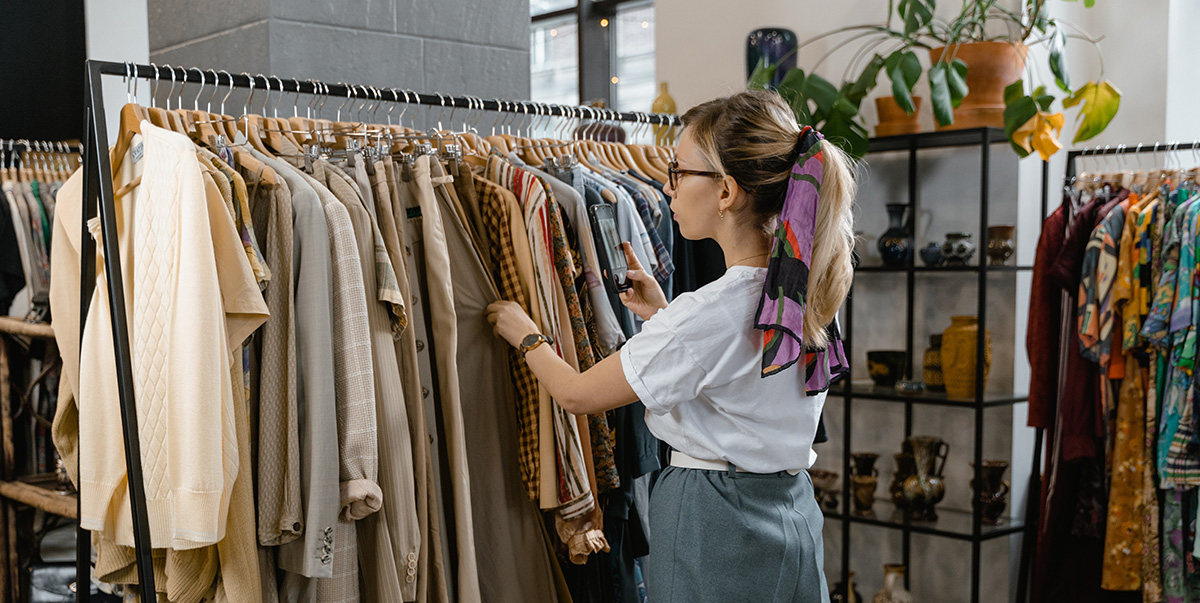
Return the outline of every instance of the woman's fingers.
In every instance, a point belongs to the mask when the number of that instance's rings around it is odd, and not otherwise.
[[[633,252],[631,244],[628,242],[622,242],[622,248],[626,257],[629,272],[637,270],[643,270],[643,268],[635,254]]]

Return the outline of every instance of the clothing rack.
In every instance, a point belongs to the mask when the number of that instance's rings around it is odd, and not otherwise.
[[[1066,178],[1069,183],[1077,176],[1076,167],[1076,160],[1081,157],[1134,155],[1149,153],[1156,154],[1160,152],[1169,153],[1183,151],[1200,150],[1200,140],[1188,142],[1173,141],[1165,143],[1156,142],[1151,145],[1138,143],[1132,147],[1128,144],[1108,145],[1101,147],[1079,149],[1069,151],[1067,158]]]
[[[82,145],[85,193],[81,223],[82,241],[92,240],[86,224],[98,211],[106,260],[104,264],[115,356],[127,476],[133,522],[138,581],[142,594],[156,592],[151,557],[151,546],[142,471],[126,311],[115,215],[114,194],[104,100],[103,76],[216,85],[248,89],[260,88],[292,93],[365,100],[385,100],[440,107],[454,107],[537,116],[586,117],[599,120],[661,125],[681,125],[679,116],[615,111],[590,107],[576,107],[523,101],[487,100],[477,97],[417,93],[405,90],[339,83],[329,84],[315,80],[282,79],[274,76],[236,74],[220,71],[88,60],[86,66],[85,131]],[[77,554],[76,601],[87,603],[90,599],[90,532],[77,528]],[[81,340],[94,287],[95,247],[84,243],[81,252],[80,336]],[[221,82],[218,73],[228,76]],[[211,81],[206,73],[214,73]]]

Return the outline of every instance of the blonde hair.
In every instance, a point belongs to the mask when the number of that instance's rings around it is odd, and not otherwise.
[[[683,115],[682,123],[711,169],[732,177],[748,196],[748,209],[739,214],[767,234],[771,233],[782,208],[792,166],[799,155],[798,141],[801,130],[789,105],[774,91],[749,90],[698,105]],[[822,143],[823,171],[805,306],[804,331],[805,347],[818,350],[827,346],[829,339],[826,327],[831,324],[848,294],[853,274],[851,259],[854,242],[852,209],[857,187],[852,161],[833,143]]]

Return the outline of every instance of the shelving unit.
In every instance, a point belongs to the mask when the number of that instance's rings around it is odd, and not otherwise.
[[[78,517],[78,498],[76,494],[59,492],[54,474],[17,476],[15,456],[12,390],[10,380],[10,368],[12,361],[13,338],[42,339],[53,345],[54,333],[51,325],[27,323],[10,317],[0,317],[0,440],[3,446],[3,461],[0,467],[0,541],[2,545],[0,552],[0,597],[10,601],[20,601],[20,554],[17,547],[17,511],[19,505],[31,507],[51,514],[73,519]]]
[[[851,568],[851,525],[868,525],[901,531],[903,562],[908,567],[911,561],[911,534],[921,534],[969,542],[971,547],[970,602],[980,602],[981,544],[986,541],[1022,532],[1028,545],[1036,527],[1036,513],[1025,512],[1026,521],[1006,517],[996,526],[982,524],[978,486],[972,486],[972,511],[966,512],[938,507],[938,520],[930,522],[911,521],[888,500],[878,499],[869,515],[845,513],[851,507],[852,493],[850,482],[853,426],[852,411],[855,399],[904,405],[904,439],[913,435],[913,409],[916,404],[969,409],[974,413],[974,444],[971,458],[975,467],[973,484],[981,484],[985,410],[1025,402],[1028,395],[1017,392],[995,392],[986,390],[983,371],[976,371],[976,396],[972,399],[953,399],[941,394],[927,392],[917,395],[905,395],[893,389],[847,383],[830,391],[830,396],[840,396],[843,401],[842,499],[838,511],[826,511],[826,518],[841,520],[842,554],[841,582],[848,585]],[[986,233],[989,225],[989,181],[992,144],[1008,144],[1003,130],[996,128],[972,129],[875,138],[871,140],[868,153],[907,151],[907,199],[910,215],[916,215],[920,207],[918,156],[920,150],[965,147],[977,147],[981,160],[979,174],[978,233]],[[989,275],[1031,272],[1032,266],[987,266],[986,243],[983,239],[972,265],[935,267],[917,265],[916,248],[905,267],[870,266],[856,267],[855,273],[893,275],[904,278],[906,287],[905,312],[905,351],[909,359],[915,359],[914,322],[915,291],[917,278],[974,278],[977,291],[977,314],[980,333],[986,330]],[[844,313],[845,354],[850,357],[854,345],[853,288]],[[1041,438],[1040,430],[1037,435],[1030,479],[1029,498],[1034,501],[1038,490]],[[1016,598],[1019,603],[1025,600],[1025,586],[1031,548],[1023,545]],[[1049,165],[1043,162],[1041,216],[1045,215]],[[976,367],[985,365],[985,338],[978,339]],[[906,367],[906,378],[911,379],[913,361]],[[914,572],[906,573],[906,582]]]

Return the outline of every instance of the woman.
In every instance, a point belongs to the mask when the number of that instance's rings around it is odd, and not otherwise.
[[[671,465],[657,481],[650,505],[650,596],[657,602],[808,602],[829,601],[823,570],[822,519],[806,470],[816,458],[812,445],[828,382],[847,371],[834,320],[851,284],[852,208],[855,185],[847,158],[811,128],[798,126],[788,105],[775,92],[747,91],[699,105],[682,116],[684,128],[666,192],[684,238],[712,238],[723,248],[728,271],[717,280],[668,304],[662,290],[624,243],[633,288],[621,295],[622,302],[647,322],[621,350],[580,374],[558,357],[530,319],[515,302],[497,302],[488,310],[498,336],[521,348],[534,375],[564,409],[577,414],[597,414],[640,400],[645,404],[648,429],[672,447]]]

